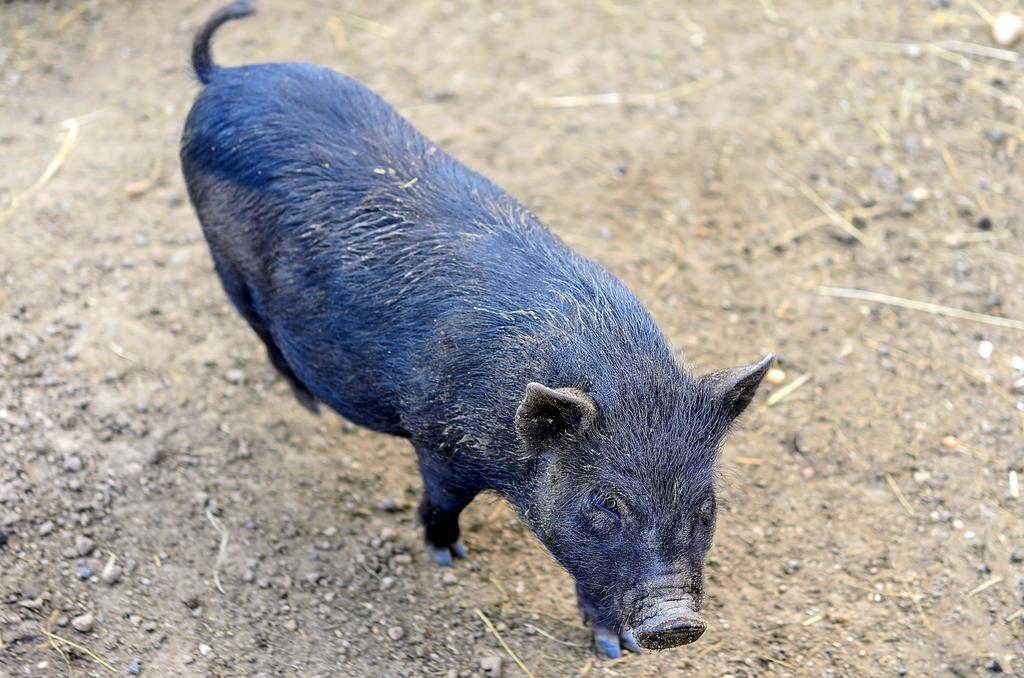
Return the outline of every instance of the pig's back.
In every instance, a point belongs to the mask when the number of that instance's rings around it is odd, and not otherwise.
[[[462,367],[470,379],[493,361],[505,362],[505,378],[515,383],[517,367],[540,379],[544,352],[554,350],[547,334],[562,338],[582,329],[573,326],[614,309],[579,312],[589,304],[625,303],[625,314],[647,316],[622,286],[597,266],[569,252],[524,207],[491,182],[464,167],[412,128],[393,108],[356,81],[329,70],[303,64],[276,64],[219,70],[197,100],[186,125],[181,154],[186,176],[215,259],[239,274],[250,288],[258,309],[299,379],[319,398],[356,423],[394,433],[406,433],[410,397],[420,410],[442,381],[454,388],[467,385],[446,372]],[[500,352],[516,351],[511,367]]]

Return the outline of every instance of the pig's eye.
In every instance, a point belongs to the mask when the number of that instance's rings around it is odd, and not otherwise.
[[[617,521],[621,519],[621,507],[619,502],[613,495],[596,492],[592,495],[591,499],[593,506]]]
[[[715,500],[713,496],[708,496],[700,505],[698,511],[700,518],[705,525],[709,525],[713,522],[715,513]]]

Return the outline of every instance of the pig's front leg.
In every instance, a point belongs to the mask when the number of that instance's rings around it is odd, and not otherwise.
[[[421,461],[420,468],[424,483],[424,493],[418,511],[419,518],[424,530],[425,547],[428,553],[437,565],[445,567],[453,567],[453,558],[465,558],[465,549],[460,539],[459,516],[461,512],[477,494],[478,490],[467,490],[458,482],[458,478],[444,468],[426,464]]]
[[[591,625],[593,640],[596,651],[601,658],[616,659],[622,656],[624,650],[640,654],[642,651],[629,631],[621,635],[614,629],[603,626],[599,620],[604,616],[599,613],[599,604],[594,601],[576,585],[577,602],[582,621]]]

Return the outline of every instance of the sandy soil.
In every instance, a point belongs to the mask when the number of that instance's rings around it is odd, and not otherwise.
[[[810,379],[771,406],[785,385],[767,387],[723,453],[723,509],[708,571],[708,633],[692,647],[597,663],[575,612],[570,580],[500,501],[482,497],[463,522],[472,560],[447,573],[428,564],[412,520],[419,483],[407,444],[301,410],[267,363],[257,340],[227,305],[179,178],[176,143],[195,88],[185,66],[191,34],[217,2],[94,1],[0,3],[0,531],[0,674],[68,675],[62,656],[47,643],[47,628],[109,662],[119,675],[485,675],[522,673],[482,622],[482,613],[534,675],[978,675],[999,670],[1024,676],[1024,563],[1024,510],[1008,479],[1024,471],[1023,375],[1024,334],[1018,329],[821,295],[819,285],[865,289],[1001,317],[1024,318],[1020,143],[1024,138],[1024,71],[1015,53],[961,54],[963,43],[992,46],[988,28],[969,2],[789,1],[691,3],[529,2],[525,3],[266,1],[259,17],[223,30],[216,52],[221,63],[301,59],[328,65],[360,78],[402,109],[424,132],[524,200],[575,248],[609,266],[646,302],[674,345],[699,372],[779,352],[787,385]],[[82,651],[70,650],[74,675],[109,675]],[[25,194],[58,154],[60,168],[39,190]],[[95,618],[84,634],[68,622],[85,613]],[[853,223],[844,231],[823,210]]]

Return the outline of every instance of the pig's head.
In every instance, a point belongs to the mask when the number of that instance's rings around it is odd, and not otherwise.
[[[712,541],[716,519],[715,470],[719,448],[731,423],[750,403],[773,358],[770,354],[758,363],[694,378],[673,367],[672,374],[646,375],[635,382],[595,386],[591,389],[555,388],[531,382],[516,414],[516,431],[538,464],[525,518],[551,552],[576,580],[578,593],[594,626],[624,634],[630,631],[641,646],[659,650],[695,641],[707,626],[701,616],[704,559]]]

